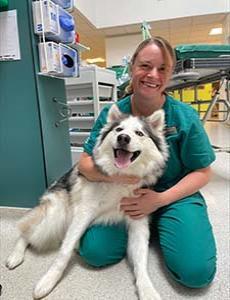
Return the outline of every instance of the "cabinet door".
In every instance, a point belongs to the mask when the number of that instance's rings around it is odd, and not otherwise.
[[[64,80],[62,79],[52,78],[44,76],[38,76],[38,90],[41,121],[42,133],[42,139],[44,147],[45,168],[48,185],[58,178],[71,167],[71,156],[69,135],[68,126],[68,121],[66,100]]]

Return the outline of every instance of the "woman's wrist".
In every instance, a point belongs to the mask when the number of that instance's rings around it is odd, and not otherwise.
[[[162,207],[165,206],[166,206],[173,202],[172,199],[171,194],[169,190],[167,190],[165,191],[160,193],[161,195],[161,201]]]

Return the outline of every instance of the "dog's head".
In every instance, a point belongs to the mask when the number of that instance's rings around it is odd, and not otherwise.
[[[107,123],[101,132],[94,150],[93,156],[95,163],[100,170],[108,175],[119,174],[135,175],[144,178],[151,178],[150,182],[154,182],[162,173],[168,155],[166,142],[163,134],[164,124],[164,114],[163,110],[158,110],[148,117],[145,118],[141,117],[141,118],[123,114],[119,110],[116,104],[113,104],[109,111],[107,119]]]

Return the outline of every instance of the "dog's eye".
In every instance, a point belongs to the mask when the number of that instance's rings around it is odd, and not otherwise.
[[[144,136],[144,134],[140,131],[135,131],[136,135],[140,136]]]
[[[123,130],[123,128],[119,127],[118,127],[114,130],[117,132],[119,132]]]

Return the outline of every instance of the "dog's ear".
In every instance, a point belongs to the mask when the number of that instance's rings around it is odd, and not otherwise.
[[[121,112],[116,104],[113,104],[110,109],[108,113],[107,120],[108,123],[113,122],[119,121],[123,119],[127,116]]]
[[[162,109],[155,111],[153,114],[146,118],[146,120],[150,125],[150,126],[156,130],[161,131],[163,131],[165,124],[165,114],[163,110]]]

